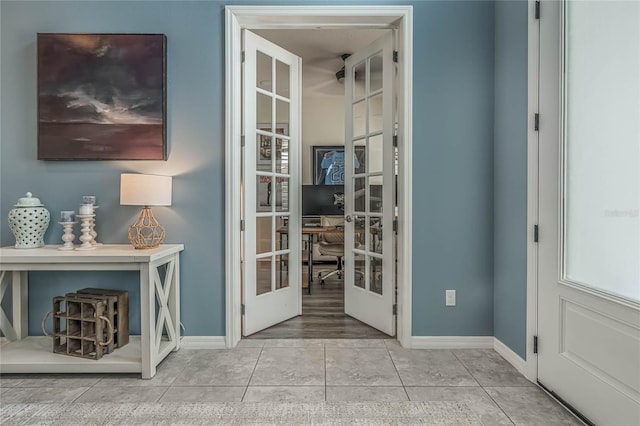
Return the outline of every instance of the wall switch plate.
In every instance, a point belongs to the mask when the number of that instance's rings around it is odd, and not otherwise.
[[[446,297],[445,306],[456,306],[456,290],[447,290],[445,291]]]

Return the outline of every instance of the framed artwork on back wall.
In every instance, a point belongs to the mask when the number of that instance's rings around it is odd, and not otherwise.
[[[166,36],[162,34],[49,34],[39,33],[37,37],[38,76],[37,81],[38,105],[38,159],[45,160],[167,160],[166,124]]]
[[[313,183],[316,185],[344,185],[345,173],[345,159],[344,146],[313,146]],[[363,173],[366,169],[365,146],[355,146],[354,169],[356,173]]]

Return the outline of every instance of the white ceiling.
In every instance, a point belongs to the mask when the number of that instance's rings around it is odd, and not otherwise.
[[[344,84],[337,81],[335,74],[344,64],[341,55],[345,53],[352,53],[368,45],[389,30],[379,29],[310,29],[288,30],[251,30],[264,38],[280,46],[302,58],[303,78],[302,84],[304,96],[344,96]]]

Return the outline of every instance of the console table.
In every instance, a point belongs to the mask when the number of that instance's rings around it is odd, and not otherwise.
[[[4,336],[0,345],[0,373],[85,373],[116,372],[141,373],[144,380],[155,376],[157,366],[170,352],[180,349],[180,284],[179,255],[184,249],[184,244],[166,244],[154,249],[136,250],[130,245],[114,245],[106,244],[90,251],[60,251],[56,245],[33,249],[0,248],[0,303],[4,298],[8,288],[12,286],[12,322],[0,306],[0,329]],[[124,271],[128,270],[139,271],[141,326],[141,336],[131,336],[129,344],[98,360],[92,360],[53,353],[51,337],[28,336],[28,271]],[[156,319],[156,301],[158,306],[158,314]]]

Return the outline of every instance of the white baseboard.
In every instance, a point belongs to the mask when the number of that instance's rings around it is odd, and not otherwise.
[[[526,377],[528,376],[527,364],[526,361],[497,338],[494,337],[494,342],[493,349],[507,361],[513,366],[522,374]]]
[[[183,336],[181,339],[181,348],[188,349],[225,349],[226,347],[225,336]]]
[[[416,349],[477,349],[481,348],[485,349],[489,348],[494,349],[494,336],[412,336],[411,341],[411,348]]]

